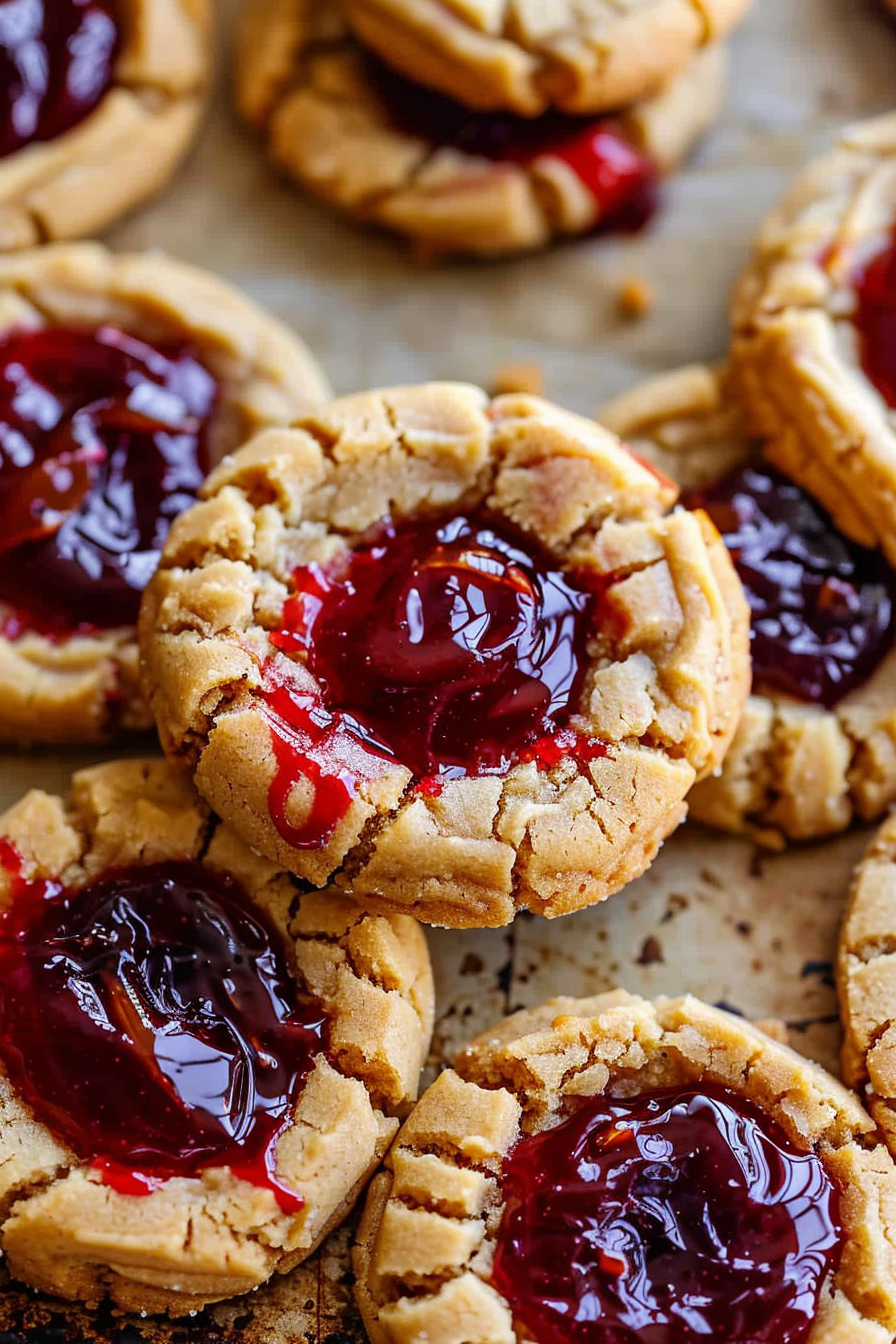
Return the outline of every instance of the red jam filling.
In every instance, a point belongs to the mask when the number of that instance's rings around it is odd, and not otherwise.
[[[330,836],[353,798],[358,780],[382,774],[391,761],[410,769],[422,793],[437,797],[443,778],[504,772],[517,762],[530,759],[549,769],[568,756],[582,763],[606,754],[602,744],[577,733],[569,723],[581,699],[597,593],[562,572],[536,545],[474,518],[458,517],[390,524],[371,540],[328,566],[310,565],[294,572],[294,592],[285,604],[281,630],[270,637],[275,647],[302,662],[317,682],[319,692],[291,676],[286,658],[268,666],[266,692],[279,769],[270,796],[271,816],[289,844],[314,847]],[[298,830],[286,821],[285,805],[295,780],[301,777],[314,788],[311,816]]]
[[[498,1237],[492,1278],[527,1334],[543,1344],[801,1344],[812,1327],[823,1283],[838,1263],[841,1246],[838,1194],[816,1154],[799,1152],[773,1122],[741,1098],[720,1089],[670,1091],[620,1102],[601,1096],[589,1100],[555,1128],[520,1141],[507,1158],[502,1181],[506,1207]]]
[[[650,158],[636,148],[611,119],[580,118],[550,113],[531,119],[503,113],[474,112],[449,98],[408,81],[371,60],[372,77],[394,123],[405,132],[440,146],[499,162],[526,164],[545,154],[566,161],[595,200],[599,212],[598,228],[634,232],[646,226],[658,206],[658,171]]]
[[[77,126],[95,108],[111,84],[120,38],[113,0],[0,0],[0,157],[6,156],[33,142],[46,142]]]
[[[690,492],[685,500],[689,508],[702,507],[711,517],[727,545],[745,589],[752,614],[751,647],[755,690],[783,693],[805,702],[831,707],[867,680],[891,646],[896,632],[896,576],[879,554],[855,545],[838,532],[830,519],[803,490],[765,466],[747,466],[704,490]]]
[[[853,320],[859,334],[862,368],[890,407],[896,407],[896,235],[894,240],[856,276],[854,282],[857,300],[857,305]]]
[[[0,342],[0,634],[11,639],[29,629],[60,638],[82,629],[110,628],[135,624],[142,590],[155,569],[172,520],[194,500],[208,467],[206,431],[217,400],[217,384],[188,347],[157,349],[112,327],[89,331],[54,328],[13,334]]]
[[[208,1167],[229,1167],[237,1176],[271,1190],[287,1213],[301,1208],[301,1196],[279,1184],[275,1174],[276,1141],[318,1056],[325,1047],[326,1018],[319,1006],[309,1002],[291,978],[280,936],[235,880],[192,862],[173,862],[109,871],[83,889],[67,890],[57,882],[23,879],[16,850],[4,841],[0,861],[13,879],[13,900],[0,919],[0,1058],[15,1088],[39,1120],[119,1193],[146,1194],[171,1177],[193,1177]]]

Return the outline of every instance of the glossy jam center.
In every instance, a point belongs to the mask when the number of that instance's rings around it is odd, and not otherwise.
[[[580,703],[596,597],[531,544],[470,517],[389,524],[373,539],[326,568],[314,564],[294,572],[294,595],[285,603],[281,630],[271,636],[272,645],[301,662],[305,682],[285,658],[268,667],[266,691],[278,770],[271,793],[271,815],[289,844],[312,848],[331,835],[350,802],[359,780],[374,778],[395,761],[409,769],[426,793],[437,794],[445,777],[504,772],[516,761],[529,758],[548,768],[568,756],[585,761],[606,753],[602,745],[575,732],[569,724]],[[285,821],[287,798],[297,777],[311,783],[314,797],[308,822],[298,829]]]
[[[654,163],[628,140],[621,129],[609,119],[579,118],[553,113],[530,119],[503,113],[473,112],[453,100],[407,80],[371,60],[370,73],[394,123],[404,131],[438,145],[494,161],[525,164],[545,154],[565,161],[590,193],[598,206],[600,227],[634,231],[646,225],[658,204],[658,176]]]
[[[764,466],[747,466],[707,489],[687,495],[687,507],[702,507],[711,515],[733,558],[751,607],[752,658],[755,690],[783,693],[805,702],[831,707],[867,680],[892,645],[896,630],[896,576],[880,555],[851,543],[838,532],[830,519],[802,489]]]
[[[390,528],[373,545],[361,546],[329,570],[313,565],[294,573],[295,592],[284,609],[282,633],[275,639],[282,650],[300,653],[325,693],[327,708],[348,711],[374,741],[418,776],[461,774],[506,769],[514,753],[566,724],[580,691],[593,598],[532,547],[473,520],[459,517],[448,520],[411,521]]]
[[[0,158],[32,142],[51,140],[76,126],[95,108],[111,83],[120,39],[113,0],[0,0]]]
[[[865,373],[891,407],[896,407],[896,234],[894,240],[855,277],[854,283],[858,304],[853,319],[859,335],[861,361]]]
[[[0,918],[0,1057],[18,1093],[42,1122],[108,1182],[126,1193],[147,1193],[160,1180],[225,1165],[252,1183],[271,1188],[285,1210],[301,1206],[299,1194],[280,1187],[274,1176],[276,1140],[325,1041],[325,1016],[302,996],[290,976],[279,936],[236,882],[195,863],[171,862],[108,872],[85,889],[69,891],[52,882],[15,880],[12,904]],[[7,870],[15,871],[16,854],[7,843],[2,856]]]
[[[215,381],[187,347],[160,350],[108,326],[90,332],[55,328],[13,334],[0,342],[0,632],[10,637],[30,629],[61,636],[83,628],[108,628],[135,623],[142,589],[154,571],[172,519],[192,502],[208,468],[206,430],[218,396]]]
[[[812,1326],[823,1282],[839,1261],[840,1234],[837,1193],[818,1157],[797,1151],[777,1126],[741,1098],[721,1090],[671,1091],[623,1102],[593,1097],[555,1128],[520,1141],[506,1160],[503,1181],[506,1209],[498,1234],[493,1278],[529,1335],[541,1344],[785,1344],[800,1344]]]

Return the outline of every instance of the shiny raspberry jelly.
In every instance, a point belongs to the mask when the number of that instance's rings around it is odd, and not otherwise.
[[[474,112],[449,98],[417,85],[370,59],[369,71],[393,123],[405,132],[440,146],[499,162],[526,164],[545,154],[565,161],[594,199],[598,208],[598,229],[632,232],[644,227],[655,212],[659,198],[658,172],[652,160],[627,139],[621,128],[608,118],[579,118],[551,112],[533,119],[502,113]]]
[[[745,1100],[722,1089],[668,1090],[648,1097],[615,1101],[601,1095],[585,1102],[556,1127],[519,1141],[506,1160],[502,1179],[506,1207],[497,1238],[492,1280],[529,1336],[542,1344],[787,1344],[800,1344],[811,1330],[823,1284],[838,1262],[841,1246],[838,1194],[816,1154],[800,1152],[774,1123]]]
[[[411,770],[423,796],[438,797],[443,778],[504,772],[519,761],[534,761],[547,770],[569,757],[584,765],[607,752],[604,745],[569,726],[582,696],[588,639],[598,604],[597,590],[565,574],[535,545],[476,518],[457,517],[390,523],[372,539],[329,566],[310,565],[294,572],[294,593],[285,603],[281,630],[271,636],[272,645],[301,662],[314,679],[296,680],[286,659],[271,660],[262,694],[267,703],[278,767],[269,798],[271,816],[282,836],[295,847],[316,847],[330,837],[349,806],[360,780],[377,778],[396,762]],[[285,807],[298,777],[314,789],[310,813],[301,828],[289,825]]]
[[[109,326],[93,330],[48,329],[16,332],[0,341],[0,633],[11,638],[31,629],[59,638],[83,628],[112,628],[135,623],[142,590],[155,569],[172,519],[192,502],[208,468],[207,428],[218,398],[217,384],[188,347],[156,348]]]
[[[733,559],[750,603],[754,689],[783,693],[802,701],[830,708],[867,680],[892,645],[896,629],[896,576],[880,555],[851,543],[837,531],[832,521],[802,489],[765,466],[749,465],[702,491],[688,492],[686,506],[705,509],[719,530]]]
[[[896,407],[896,233],[888,246],[874,258],[853,279],[858,304],[852,320],[858,332],[861,362],[865,373],[891,407]]]
[[[50,141],[81,123],[94,109],[113,82],[113,66],[121,41],[114,0],[0,0],[0,157],[6,156],[33,142]]]
[[[281,1186],[275,1176],[276,1143],[318,1055],[326,1048],[326,1016],[292,980],[279,934],[233,879],[192,862],[167,862],[106,872],[83,889],[67,890],[56,882],[22,879],[15,850],[6,841],[0,859],[12,882],[12,901],[0,918],[0,1058],[13,1086],[34,1114],[106,1182],[124,1194],[147,1194],[166,1178],[195,1176],[208,1167],[228,1167],[240,1177],[272,1191],[285,1212],[301,1208],[301,1195]]]

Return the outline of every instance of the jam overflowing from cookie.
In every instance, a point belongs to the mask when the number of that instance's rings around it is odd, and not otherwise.
[[[644,227],[655,213],[660,198],[657,166],[627,138],[620,126],[608,118],[579,118],[552,112],[533,119],[506,113],[474,112],[450,98],[413,83],[370,59],[370,75],[394,124],[409,135],[425,139],[435,145],[496,162],[527,164],[544,155],[565,161],[598,205],[597,228],[634,233]]]
[[[674,1344],[801,1344],[812,1327],[823,1283],[838,1264],[841,1247],[838,1194],[817,1155],[799,1151],[772,1120],[743,1099],[718,1087],[695,1090],[672,1090],[617,1102],[603,1095],[587,1100],[555,1128],[520,1140],[506,1160],[502,1181],[506,1206],[497,1241],[492,1279],[517,1318],[540,1344]]]
[[[607,752],[603,744],[577,732],[570,722],[582,697],[589,636],[599,599],[595,587],[563,573],[536,545],[472,516],[393,523],[328,566],[310,565],[294,572],[294,594],[286,601],[280,630],[271,636],[272,645],[301,663],[291,671],[285,659],[271,662],[262,694],[269,708],[278,769],[270,795],[271,814],[283,837],[296,847],[312,847],[331,836],[363,780],[377,778],[394,762],[411,770],[423,795],[437,798],[444,778],[505,772],[518,762],[530,760],[549,770],[568,757],[584,765]],[[298,777],[310,784],[313,799],[307,820],[298,828],[286,821],[286,802]]]
[[[688,492],[686,506],[705,509],[724,538],[745,589],[751,611],[751,648],[755,690],[783,693],[802,701],[831,708],[867,680],[892,645],[896,629],[896,576],[880,555],[854,544],[840,534],[828,516],[804,491],[766,466],[748,465],[704,490]]]
[[[327,1021],[323,1010],[304,996],[290,975],[281,938],[235,880],[194,862],[179,861],[108,871],[82,889],[68,890],[56,881],[23,879],[17,854],[7,840],[0,851],[0,862],[12,879],[12,901],[0,918],[0,1059],[19,1096],[56,1137],[92,1166],[98,1177],[124,1194],[148,1194],[167,1178],[195,1176],[209,1167],[229,1167],[236,1176],[272,1191],[286,1213],[301,1208],[301,1196],[279,1184],[275,1172],[276,1144],[318,1055],[325,1049]]]
[[[853,320],[859,335],[861,364],[866,374],[890,407],[896,408],[896,233],[888,246],[853,278],[857,302]]]
[[[215,381],[188,347],[157,348],[107,325],[92,331],[57,328],[16,332],[0,341],[0,633],[10,639],[29,630],[60,638],[85,629],[107,629],[135,624],[143,588],[154,571],[172,520],[193,501],[208,468],[207,429],[219,395]]]
[[[0,130],[0,158],[33,143],[50,141],[81,123],[93,111],[113,82],[113,67],[121,42],[113,0],[0,0]]]

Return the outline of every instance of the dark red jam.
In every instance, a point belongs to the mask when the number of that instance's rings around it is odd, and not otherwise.
[[[111,628],[135,623],[142,590],[155,568],[172,520],[194,500],[208,467],[207,426],[217,401],[217,384],[188,347],[157,349],[110,326],[90,332],[57,328],[15,333],[0,342],[0,633],[11,639],[30,629],[61,638],[83,628]]]
[[[686,498],[688,508],[704,507],[725,540],[745,589],[752,614],[752,656],[755,690],[783,693],[805,702],[831,707],[868,679],[892,644],[896,628],[896,576],[879,554],[858,546],[841,536],[828,516],[801,488],[764,466],[746,466],[706,490],[690,492]]]
[[[359,781],[377,777],[394,761],[411,770],[421,794],[437,798],[445,778],[504,772],[517,762],[532,760],[548,770],[569,756],[582,764],[606,754],[604,745],[575,731],[569,724],[580,703],[587,659],[586,648],[598,604],[596,591],[563,573],[537,546],[478,519],[455,517],[392,524],[330,566],[309,565],[294,572],[294,593],[285,603],[281,630],[271,636],[272,645],[303,663],[316,681],[319,691],[292,676],[287,659],[271,660],[264,695],[269,706],[278,771],[270,794],[271,814],[284,838],[296,847],[316,847],[330,837],[347,809]],[[286,803],[298,777],[313,788],[312,812],[298,829],[286,820]]]
[[[816,1154],[799,1152],[775,1123],[742,1099],[721,1089],[665,1092],[632,1100],[590,1099],[554,1129],[520,1140],[505,1163],[502,1187],[507,1206],[499,1232],[492,1278],[528,1335],[540,1344],[788,1344],[800,1344],[811,1330],[822,1286],[838,1263],[841,1246],[838,1194]]]
[[[658,171],[650,158],[636,148],[612,119],[578,118],[552,112],[533,119],[502,113],[474,112],[449,98],[420,86],[371,61],[369,69],[394,123],[404,131],[439,146],[498,162],[526,164],[545,154],[565,161],[594,198],[599,210],[598,227],[635,232],[646,225],[658,206]]]
[[[66,890],[57,882],[21,879],[16,852],[6,841],[0,859],[13,878],[13,901],[0,919],[0,1059],[16,1089],[40,1121],[121,1193],[144,1194],[171,1177],[193,1177],[207,1168],[227,1166],[239,1177],[272,1190],[287,1213],[301,1208],[301,1195],[280,1185],[275,1176],[276,1143],[318,1054],[325,1048],[326,1017],[291,978],[280,936],[235,881],[193,862],[170,862],[107,872],[83,890]]]
[[[111,84],[120,38],[113,0],[0,0],[0,158],[31,143],[49,141],[76,126],[94,109]]]
[[[862,368],[890,407],[896,407],[896,236],[886,249],[876,256],[854,279],[857,305],[853,320],[859,334]]]

